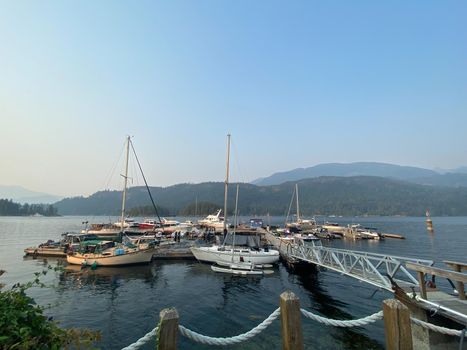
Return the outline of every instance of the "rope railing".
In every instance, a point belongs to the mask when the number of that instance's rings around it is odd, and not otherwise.
[[[277,319],[280,313],[280,308],[277,308],[272,314],[261,323],[246,333],[231,337],[221,338],[212,337],[203,335],[190,330],[185,327],[181,325],[179,327],[180,333],[184,336],[198,343],[210,345],[217,345],[222,346],[231,345],[246,341],[255,336],[259,334],[269,326],[273,321]]]
[[[304,309],[300,309],[301,313],[306,317],[316,321],[323,324],[330,326],[343,327],[348,327],[346,328],[363,326],[374,322],[383,318],[383,311],[378,312],[360,319],[352,320],[339,320],[331,319],[314,314]]]
[[[262,322],[248,332],[238,335],[230,337],[213,337],[200,334],[181,325],[177,326],[181,335],[195,342],[208,345],[224,346],[236,344],[249,340],[263,331],[275,320],[279,317],[282,309],[278,308],[273,312]],[[367,325],[383,318],[383,310],[363,318],[352,320],[341,320],[331,319],[314,314],[304,309],[300,309],[300,312],[307,318],[311,319],[327,326],[344,327],[359,327]],[[452,336],[457,336],[462,338],[467,337],[466,330],[455,330],[425,322],[410,316],[411,321],[415,324],[432,331]],[[121,350],[136,350],[155,337],[159,328],[156,327],[134,343]]]
[[[123,350],[136,350],[140,348],[140,347],[144,345],[156,336],[158,328],[159,327],[155,327],[155,328],[142,337],[134,343],[122,349]]]
[[[411,317],[411,321],[415,324],[427,329],[440,333],[452,336],[465,337],[467,337],[465,330],[456,330],[436,325]]]

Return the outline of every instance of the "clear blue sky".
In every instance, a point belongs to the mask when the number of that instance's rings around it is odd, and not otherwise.
[[[328,162],[376,161],[433,168],[452,168],[467,164],[467,1],[243,1],[8,1],[0,1],[0,79],[1,161],[0,184],[23,186],[34,190],[63,195],[90,194],[104,187],[108,175],[120,153],[125,135],[131,135],[150,184],[163,186],[184,182],[222,181],[224,176],[226,133],[231,132],[233,139],[233,176],[235,180],[248,181],[276,172]]]

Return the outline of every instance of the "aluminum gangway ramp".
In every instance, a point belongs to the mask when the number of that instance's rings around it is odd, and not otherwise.
[[[393,292],[391,279],[397,283],[400,287],[419,287],[418,281],[404,266],[406,262],[411,262],[428,266],[433,266],[433,261],[427,260],[365,252],[319,246],[310,246],[303,244],[288,244],[282,247],[282,252],[295,259],[314,264],[357,279],[383,289]]]

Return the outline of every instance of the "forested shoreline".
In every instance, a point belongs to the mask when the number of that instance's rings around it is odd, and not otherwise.
[[[58,212],[56,208],[52,205],[48,204],[27,204],[29,203],[22,204],[14,202],[10,199],[0,199],[0,216],[32,216],[36,215],[47,216],[58,216]]]

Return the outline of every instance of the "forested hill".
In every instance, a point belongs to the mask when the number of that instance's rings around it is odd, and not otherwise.
[[[300,210],[302,215],[397,215],[422,216],[428,208],[433,215],[448,216],[467,215],[467,188],[455,188],[427,186],[379,177],[358,176],[354,177],[321,177],[298,181],[299,187]],[[223,207],[224,184],[219,181],[197,184],[180,184],[164,188],[158,187],[150,187],[157,205],[164,211],[161,215],[194,215],[195,202],[199,203],[198,214],[205,215],[199,208]],[[258,186],[250,184],[240,184],[239,199],[239,211],[241,215],[283,215],[287,212],[294,188],[296,182],[288,182],[280,185],[268,186]],[[62,215],[118,215],[121,209],[121,191],[102,191],[85,198],[81,197],[63,199],[54,205]],[[145,206],[151,204],[145,187],[136,187],[129,190],[127,200],[127,209]],[[229,186],[229,212],[234,208],[235,184]]]
[[[10,199],[0,199],[0,216],[31,216],[35,215],[48,216],[57,216],[57,210],[54,206],[47,204],[27,204],[29,203],[22,204],[14,202]]]

